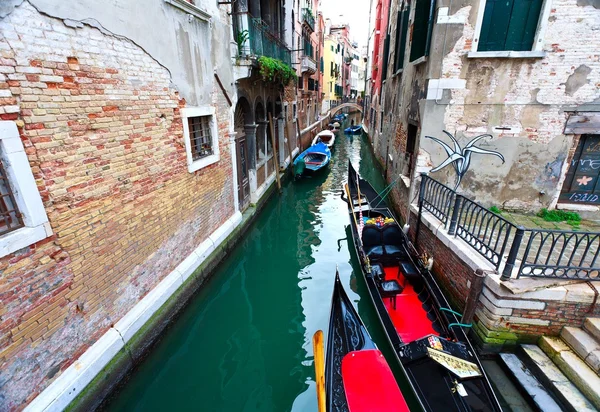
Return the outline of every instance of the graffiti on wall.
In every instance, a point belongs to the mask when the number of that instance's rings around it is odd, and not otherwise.
[[[448,156],[441,164],[431,170],[432,173],[440,170],[451,164],[453,165],[457,176],[456,184],[454,190],[458,188],[463,177],[468,170],[471,162],[471,157],[473,153],[487,155],[493,155],[499,157],[504,164],[505,160],[503,156],[500,152],[483,149],[474,145],[478,142],[478,141],[486,137],[492,137],[492,135],[486,134],[480,135],[474,138],[466,144],[464,148],[462,148],[455,137],[444,129],[443,132],[453,141],[454,149],[441,140],[437,138],[429,136],[424,137],[431,139],[441,145],[446,152]]]

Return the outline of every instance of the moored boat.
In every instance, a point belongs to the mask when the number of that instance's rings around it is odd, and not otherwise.
[[[345,187],[345,199],[348,205],[352,236],[363,274],[374,306],[397,359],[424,411],[501,411],[501,408],[482,367],[478,357],[463,329],[469,326],[460,323],[431,273],[419,258],[408,238],[384,200],[369,183],[360,178],[349,161],[348,183]]]
[[[392,372],[384,357],[375,344],[347,295],[336,272],[331,304],[325,366],[326,411],[350,411],[354,412],[373,411],[409,411],[405,401]]]
[[[293,162],[293,167],[294,177],[298,177],[308,172],[315,172],[325,167],[329,163],[331,156],[331,150],[322,142],[312,146],[311,146],[300,154]]]
[[[321,142],[331,149],[332,149],[335,142],[335,135],[332,131],[328,130],[323,130],[316,135],[312,142],[312,145],[316,145],[316,144]]]
[[[358,134],[362,133],[362,129],[363,130],[361,125],[355,125],[357,126],[352,126],[345,129],[344,128],[344,133],[349,134]]]

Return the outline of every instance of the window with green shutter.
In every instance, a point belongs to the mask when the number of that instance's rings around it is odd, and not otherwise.
[[[486,2],[479,40],[478,51],[531,51],[540,16],[543,0],[487,0]]]
[[[388,66],[389,56],[389,49],[390,37],[388,33],[384,41],[384,45],[382,73],[382,81],[385,81],[387,77]]]
[[[408,7],[402,11],[398,12],[397,22],[396,39],[396,49],[395,57],[394,72],[404,67],[403,66],[405,54],[405,48],[408,29],[408,24],[410,12],[410,4]]]
[[[434,21],[433,21],[435,9],[435,0],[417,0],[416,4],[413,24],[412,41],[410,55],[410,61],[412,62],[420,58],[428,55],[431,36]]]

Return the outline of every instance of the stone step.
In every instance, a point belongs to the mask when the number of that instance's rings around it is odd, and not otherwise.
[[[574,353],[564,341],[559,338],[551,337],[542,337],[539,342],[540,347],[569,379],[587,398],[596,408],[600,409],[600,377],[580,358]]]
[[[562,411],[561,407],[539,381],[515,354],[507,353],[501,353],[500,358],[514,378],[516,379],[525,391],[531,398],[540,411],[557,412]]]
[[[565,408],[573,412],[592,412],[597,410],[594,406],[569,380],[543,351],[536,345],[521,345],[521,356],[525,364],[544,386],[552,392],[559,400]]]
[[[590,334],[597,340],[600,341],[600,318],[586,318],[585,322],[584,323],[584,329]]]
[[[587,365],[599,375],[600,375],[600,341],[596,340],[593,336],[586,331],[580,328],[570,327],[564,327],[561,332],[561,337]]]

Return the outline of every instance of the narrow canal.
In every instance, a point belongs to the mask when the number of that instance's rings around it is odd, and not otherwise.
[[[330,169],[311,178],[285,184],[281,195],[275,194],[268,202],[248,233],[199,293],[106,408],[112,411],[190,410],[215,411],[316,411],[316,393],[314,383],[312,336],[317,329],[327,332],[331,296],[336,265],[346,289],[371,333],[382,349],[389,349],[370,302],[346,228],[349,223],[346,206],[338,195],[346,178],[348,158],[379,191],[385,185],[367,144],[360,136],[345,136],[342,130],[338,135]],[[353,115],[356,123],[360,121],[358,115]]]
[[[330,302],[336,266],[339,270],[343,284],[376,342],[394,368],[393,356],[372,307],[346,227],[349,223],[346,206],[338,195],[346,178],[348,158],[359,168],[360,174],[375,185],[376,190],[383,190],[384,182],[365,138],[347,136],[341,131],[337,139],[330,169],[312,178],[285,184],[282,193],[271,198],[249,232],[189,305],[127,382],[106,407],[110,411],[202,410],[209,411],[317,411],[314,380],[312,336],[318,328],[327,333]],[[360,121],[359,115],[353,115],[345,123]],[[396,368],[401,388],[407,385]],[[415,399],[407,399],[412,407]]]

